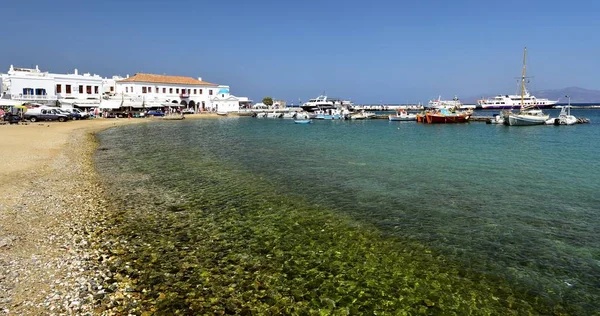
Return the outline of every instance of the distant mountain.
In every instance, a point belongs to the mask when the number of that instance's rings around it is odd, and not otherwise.
[[[551,100],[559,100],[560,103],[565,103],[569,100],[565,96],[570,96],[571,103],[589,103],[600,102],[600,90],[595,90],[587,89],[576,87],[567,87],[569,88],[543,90],[533,91],[532,94],[539,98],[547,98]]]
[[[571,96],[571,103],[593,103],[597,102],[600,103],[600,90],[594,90],[577,87],[566,87],[568,88],[556,89],[551,89],[532,91],[530,93],[538,98],[547,98],[551,100],[559,100],[559,103],[567,103],[566,95]],[[466,98],[462,98],[462,102],[466,104],[475,104],[477,100],[481,99],[483,97],[493,97],[497,94],[484,93],[479,95]]]

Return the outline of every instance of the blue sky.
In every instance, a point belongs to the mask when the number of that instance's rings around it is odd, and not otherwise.
[[[4,34],[0,51],[0,72],[6,72],[10,64],[23,67],[39,65],[42,70],[65,72],[78,68],[80,72],[92,72],[104,76],[132,74],[142,72],[202,77],[206,81],[231,85],[231,93],[260,101],[265,95],[290,101],[306,100],[322,93],[360,103],[389,103],[424,102],[440,94],[449,98],[455,95],[464,98],[478,95],[516,92],[516,78],[520,75],[523,47],[528,46],[528,74],[532,75],[530,90],[575,86],[600,90],[599,62],[600,2],[588,0],[504,1],[463,0],[449,1],[316,1],[312,0],[294,1],[160,1],[156,0],[90,1],[6,1],[0,5]]]

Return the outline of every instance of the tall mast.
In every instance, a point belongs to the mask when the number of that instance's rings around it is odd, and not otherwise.
[[[525,46],[524,50],[523,59],[523,65],[521,83],[521,108],[523,108],[524,104],[525,83],[526,69],[526,63],[527,49]]]

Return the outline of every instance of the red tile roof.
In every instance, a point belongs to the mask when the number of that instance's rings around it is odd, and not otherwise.
[[[216,84],[212,83],[198,80],[191,77],[162,75],[154,74],[136,73],[135,75],[126,79],[118,81],[121,82],[136,82],[157,83],[172,84],[195,85],[206,85],[219,86]]]

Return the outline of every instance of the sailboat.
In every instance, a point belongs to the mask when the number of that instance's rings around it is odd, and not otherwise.
[[[524,97],[526,89],[525,84],[527,47],[524,48],[522,76],[521,79],[521,103],[519,112],[506,111],[503,115],[505,125],[516,126],[543,125],[549,119],[549,115],[544,114],[538,107],[535,102],[529,101],[525,103]]]

